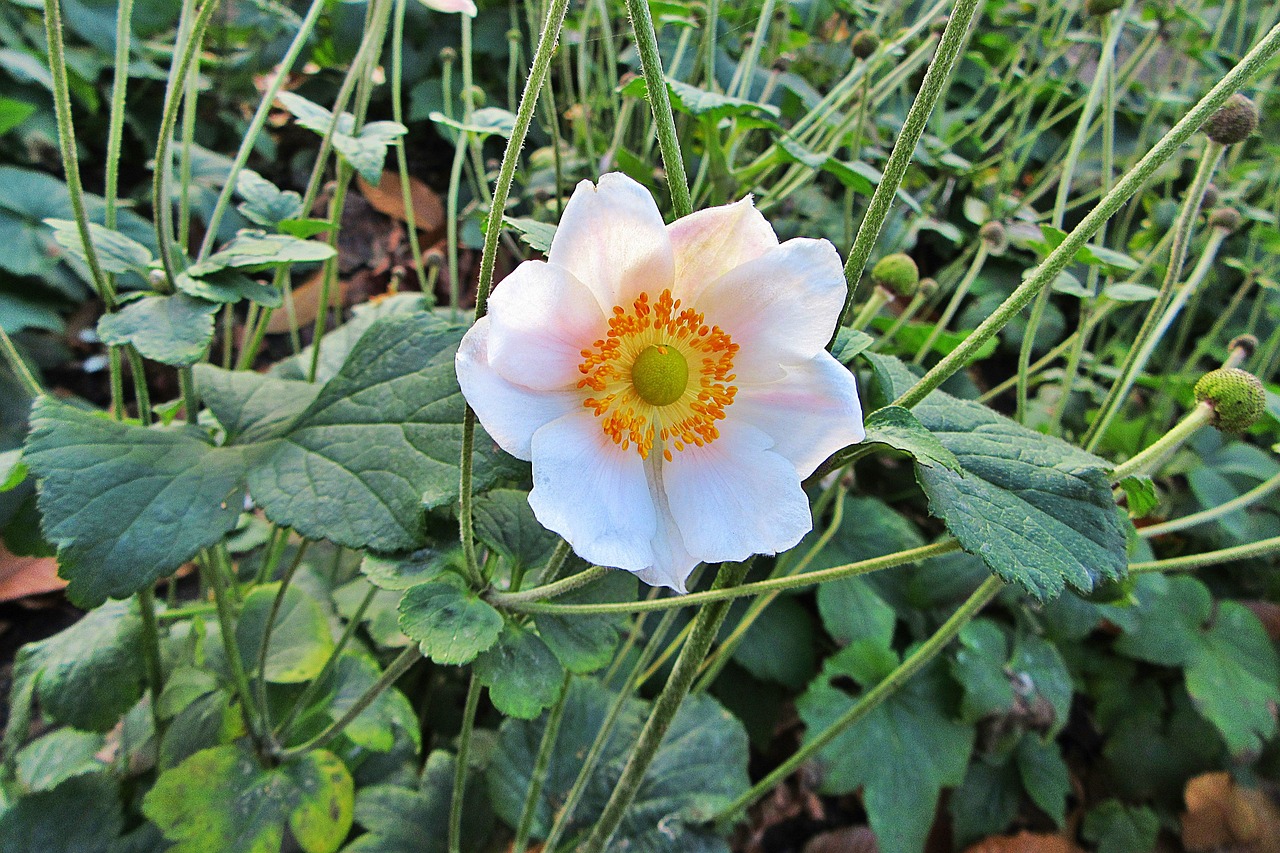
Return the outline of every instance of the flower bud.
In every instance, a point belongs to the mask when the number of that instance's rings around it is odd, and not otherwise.
[[[1220,195],[1217,186],[1211,182],[1206,186],[1201,203],[1201,209],[1212,209],[1217,205]]]
[[[1120,8],[1123,5],[1122,0],[1085,0],[1084,5],[1084,10],[1087,15],[1096,16],[1105,15]]]
[[[992,253],[1001,254],[1007,247],[1008,243],[1005,228],[1001,222],[993,220],[985,223],[979,228],[979,235]]]
[[[517,28],[512,28],[507,31],[506,37],[509,42],[514,43],[519,43],[523,38],[522,32]]]
[[[1221,108],[1207,119],[1201,128],[1210,139],[1223,145],[1230,145],[1244,141],[1257,130],[1259,119],[1259,114],[1256,105],[1244,95],[1237,93],[1230,96]]]
[[[450,46],[446,46],[440,50],[439,57],[442,63],[447,64],[453,64],[457,59],[457,53],[456,49]]]
[[[939,284],[935,279],[927,277],[920,279],[917,288],[919,295],[925,298],[930,298],[939,290]]]
[[[1220,368],[1204,375],[1194,386],[1194,395],[1198,402],[1208,401],[1214,409],[1213,422],[1216,427],[1227,432],[1243,432],[1259,419],[1265,409],[1265,391],[1259,379],[1250,373],[1238,368]]]
[[[875,53],[879,46],[880,41],[878,36],[873,32],[869,30],[861,30],[852,37],[851,44],[852,54],[859,59],[866,59]]]
[[[1250,358],[1256,351],[1259,345],[1259,341],[1257,337],[1251,334],[1243,334],[1232,339],[1228,344],[1227,348],[1229,352],[1239,349],[1243,350],[1244,359]]]
[[[1240,226],[1242,219],[1241,215],[1238,210],[1226,206],[1216,208],[1209,214],[1209,223],[1211,227],[1224,229],[1229,232],[1235,231]]]
[[[912,258],[901,252],[882,257],[874,266],[871,272],[871,278],[874,283],[903,296],[911,296],[920,281],[918,267]]]
[[[164,270],[154,268],[148,271],[148,283],[154,288],[160,288],[164,286],[167,280]]]

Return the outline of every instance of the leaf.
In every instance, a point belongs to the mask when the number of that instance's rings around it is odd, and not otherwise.
[[[1127,509],[1130,519],[1140,519],[1146,517],[1158,506],[1159,502],[1154,483],[1150,477],[1142,475],[1124,477],[1119,483],[1126,496]]]
[[[234,239],[202,263],[194,264],[186,270],[188,276],[199,277],[227,268],[259,269],[286,266],[296,263],[324,261],[336,255],[336,250],[328,244],[312,240],[305,240],[285,234],[269,234],[263,231],[241,230]]]
[[[619,632],[627,623],[626,614],[572,614],[560,616],[550,613],[538,613],[535,618],[539,634],[564,667],[575,674],[586,674],[602,668],[611,662],[618,642]],[[630,601],[635,601],[638,586],[636,577],[629,572],[617,571],[608,574],[596,582],[558,598],[557,602],[571,604],[587,604]]]
[[[117,312],[104,314],[98,322],[98,334],[104,344],[115,345],[132,344],[144,357],[166,364],[181,366],[192,365],[203,357],[214,333],[214,315],[220,306],[216,303],[179,293],[171,295],[149,296],[128,304]]]
[[[271,629],[264,669],[264,677],[272,683],[297,683],[309,681],[319,674],[333,651],[334,641],[329,631],[327,622],[318,602],[296,586],[286,587]],[[257,675],[261,647],[280,588],[279,582],[255,587],[246,597],[236,627],[236,635],[246,671]]]
[[[861,786],[870,824],[884,853],[913,853],[923,849],[942,787],[960,784],[964,779],[975,731],[951,719],[938,666],[924,670],[859,721],[844,729],[817,754],[822,773],[820,791],[833,794],[848,793]],[[812,739],[847,712],[856,700],[830,683],[843,675],[857,677],[857,673],[840,665],[839,656],[828,660],[822,672],[797,702],[797,710],[806,727],[806,740]]]
[[[504,224],[518,230],[521,240],[535,250],[544,254],[548,254],[557,229],[556,225],[527,218],[504,216]]]
[[[757,678],[781,684],[795,691],[802,690],[816,672],[816,633],[811,615],[794,597],[785,596],[776,599],[765,608],[747,630],[733,655],[733,660]]]
[[[356,798],[355,821],[369,831],[344,849],[343,853],[448,853],[448,833],[438,829],[448,825],[452,793],[455,762],[453,755],[436,749],[427,758],[418,789],[414,790],[390,785],[377,785],[361,788]],[[461,838],[463,850],[480,850],[492,827],[493,816],[481,777],[471,775],[465,788]]]
[[[1063,825],[1065,819],[1066,801],[1071,791],[1071,782],[1068,769],[1060,751],[1052,740],[1047,743],[1032,735],[1024,735],[1019,742],[1015,756],[1018,769],[1024,788],[1034,803],[1052,819],[1057,826]]]
[[[923,467],[941,467],[959,473],[960,465],[955,455],[949,450],[908,410],[898,406],[888,406],[872,412],[865,422],[866,434],[863,444],[877,444],[909,454]]]
[[[91,222],[89,226],[89,234],[100,268],[107,273],[124,273],[133,271],[145,276],[153,259],[151,252],[146,246],[121,233]],[[64,219],[48,218],[43,221],[54,229],[53,239],[61,246],[81,260],[88,262],[79,230],[76,222]]]
[[[1132,593],[1136,603],[1130,608],[1136,619],[1114,643],[1115,650],[1124,655],[1164,666],[1181,667],[1188,665],[1201,643],[1201,628],[1209,619],[1213,606],[1210,592],[1201,582],[1189,576],[1145,574],[1137,578]]]
[[[473,502],[475,532],[478,539],[514,565],[524,568],[532,567],[544,561],[555,547],[558,537],[538,523],[529,504],[527,492],[510,489],[496,489],[479,496]]]
[[[284,220],[295,219],[303,214],[302,196],[295,191],[283,191],[254,171],[242,168],[237,177],[236,190],[244,201],[237,207],[245,217],[256,224],[268,228],[275,228]]]
[[[101,734],[81,731],[70,728],[62,728],[49,733],[29,744],[18,753],[16,762],[18,779],[28,791],[35,792],[52,790],[67,779],[108,769],[95,756],[103,747],[105,739]]]
[[[1121,282],[1107,285],[1103,290],[1103,296],[1115,301],[1126,302],[1145,302],[1154,300],[1159,294],[1158,289],[1137,283],[1131,282]]]
[[[7,133],[20,125],[36,112],[37,105],[20,100],[0,97],[0,135]]]
[[[1159,820],[1154,811],[1144,806],[1127,806],[1115,799],[1108,799],[1091,809],[1085,816],[1082,831],[1083,838],[1097,843],[1098,853],[1135,853],[1154,850],[1159,829]]]
[[[721,119],[731,116],[777,118],[780,113],[777,107],[767,104],[749,101],[701,89],[671,78],[666,79],[672,106],[678,111],[717,122]],[[624,96],[648,99],[646,79],[636,76],[619,90]]]
[[[279,853],[286,823],[304,853],[332,853],[343,843],[351,824],[355,784],[339,758],[326,751],[312,751],[293,762],[271,770],[264,769],[249,752],[236,745],[226,745],[200,751],[176,767],[162,773],[141,804],[144,814],[161,828],[166,839],[175,842],[171,853],[201,853],[212,848],[228,853]]]
[[[1244,606],[1232,601],[1221,601],[1218,606],[1216,617],[1191,656],[1186,671],[1186,687],[1198,710],[1219,729],[1232,755],[1255,755],[1277,731],[1276,709],[1280,702],[1280,666],[1275,649],[1255,616]]]
[[[1023,631],[1016,637],[1013,655],[1008,666],[1016,681],[1022,701],[1034,704],[1036,696],[1046,702],[1052,708],[1054,717],[1047,734],[1052,736],[1060,732],[1067,722],[1073,694],[1073,687],[1071,675],[1056,646],[1038,635]]]
[[[859,330],[852,330],[843,326],[838,329],[835,343],[831,350],[832,355],[840,362],[847,365],[859,354],[868,348],[875,340],[871,335]]]
[[[65,781],[52,790],[34,793],[20,798],[0,814],[0,848],[17,853],[113,853],[116,839],[123,828],[123,821],[118,783],[104,772],[76,776]]]
[[[316,398],[322,386],[311,383],[281,380],[271,376],[244,371],[229,371],[207,364],[199,364],[194,367],[194,375],[201,397],[227,433],[227,442],[247,443],[268,440],[286,434],[294,423]]]
[[[93,607],[112,597],[124,598],[173,571],[235,528],[243,505],[243,457],[237,448],[213,448],[189,429],[148,429],[111,421],[43,396],[34,405],[24,459],[41,480],[39,502],[45,535],[59,546],[60,571],[69,582],[68,593],[80,606]]]
[[[175,287],[188,295],[218,303],[234,303],[246,298],[267,308],[279,308],[283,303],[283,293],[274,286],[257,281],[236,270],[224,269],[206,273],[201,277],[194,277],[188,272],[181,273],[175,277]]]
[[[993,764],[980,758],[971,763],[963,781],[952,793],[948,804],[956,844],[965,845],[986,836],[1003,832],[1017,814],[1021,799],[1021,788],[1016,769],[1011,763]]]
[[[22,451],[20,447],[0,453],[0,493],[11,491],[25,481],[29,470],[26,464],[22,459]]]
[[[405,634],[418,642],[423,655],[440,664],[466,664],[496,643],[503,628],[503,618],[497,610],[473,593],[452,582],[436,582],[415,586],[405,592],[400,605],[400,627]]]
[[[961,719],[972,724],[989,715],[1005,713],[1014,706],[1015,696],[1009,678],[1005,673],[1010,651],[1007,637],[999,625],[989,619],[977,618],[964,627],[958,636],[959,646],[952,667],[952,673],[964,690],[961,708]]]
[[[269,460],[249,470],[249,490],[272,521],[293,527],[306,538],[326,538],[345,546],[387,552],[410,550],[424,544],[422,510],[456,500],[464,402],[458,387],[453,361],[460,331],[425,313],[386,316],[368,328],[334,377],[282,438],[271,447]],[[493,451],[477,453],[477,487],[481,489],[492,476]],[[485,448],[489,440],[478,432],[477,448]]]
[[[449,567],[440,551],[432,548],[426,548],[403,556],[381,556],[369,554],[364,557],[360,566],[360,570],[370,582],[381,589],[399,591],[436,579]]]
[[[392,121],[374,121],[364,125],[355,137],[345,133],[335,133],[333,139],[333,147],[363,179],[371,183],[379,181],[383,172],[388,147],[407,134],[407,128],[402,124]]]
[[[509,140],[514,130],[516,116],[508,111],[500,108],[486,107],[474,111],[469,121],[463,122],[455,120],[437,111],[429,113],[430,120],[455,130],[477,134],[482,138],[491,135],[496,135]]]
[[[384,691],[343,729],[343,736],[364,749],[379,752],[389,752],[395,747],[397,730],[410,742],[419,748],[421,735],[416,712],[402,693],[393,688]],[[371,658],[359,653],[347,652],[340,657],[335,671],[336,689],[326,709],[330,722],[337,722],[369,691],[373,689],[382,673],[376,662]]]
[[[497,643],[476,658],[474,664],[474,673],[479,682],[489,688],[490,699],[498,710],[507,716],[522,719],[532,719],[557,700],[563,680],[564,670],[545,643],[535,633],[509,622],[503,629]]]

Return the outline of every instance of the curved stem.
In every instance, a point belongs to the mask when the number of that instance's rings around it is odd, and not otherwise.
[[[566,671],[558,700],[550,710],[518,823],[516,834],[511,846],[511,853],[525,853],[532,830],[534,820],[537,813],[537,806],[556,744],[565,708],[569,686],[572,676]]]
[[[459,735],[458,750],[455,761],[455,769],[448,825],[448,848],[451,853],[461,853],[461,826],[464,804],[469,754],[476,713],[481,693],[483,689],[473,672],[471,677],[462,718],[462,728]]]
[[[1280,487],[1280,474],[1276,474],[1264,481],[1254,488],[1230,500],[1206,510],[1138,529],[1138,535],[1143,538],[1149,538],[1174,532],[1215,520],[1251,505]]]
[[[1263,556],[1280,551],[1280,536],[1249,543],[1199,554],[1159,560],[1131,563],[1129,567],[1129,573],[1133,574],[1160,571],[1183,571],[1215,565],[1223,563]]]
[[[15,376],[32,397],[39,397],[43,392],[39,382],[31,371],[26,361],[18,351],[11,338],[1,325],[0,327],[0,351],[3,351],[5,358]]]
[[[939,654],[942,650],[1005,585],[999,577],[992,575],[971,595],[935,633],[919,646],[877,685],[864,693],[852,708],[826,728],[806,742],[786,761],[717,814],[710,822],[723,824],[734,820],[740,811],[768,792],[846,729],[865,717],[901,687],[917,672]]]
[[[1114,469],[1111,474],[1112,481],[1117,482],[1127,477],[1157,469],[1160,464],[1198,430],[1211,422],[1214,411],[1213,406],[1206,400],[1200,403],[1177,424],[1158,440]]]
[[[594,566],[583,571],[557,581],[519,592],[490,592],[485,596],[492,605],[503,607],[510,607],[528,602],[534,602],[556,597],[589,584],[617,570],[598,566]]]

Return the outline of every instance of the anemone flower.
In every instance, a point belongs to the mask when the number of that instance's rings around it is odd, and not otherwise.
[[[840,258],[829,241],[799,238],[781,242],[749,198],[682,218],[667,226],[649,192],[627,176],[611,172],[594,184],[581,181],[566,207],[545,261],[525,261],[494,290],[488,313],[466,333],[455,361],[462,392],[487,431],[507,453],[532,462],[534,487],[528,499],[540,523],[563,536],[580,556],[596,564],[633,571],[647,582],[684,592],[689,573],[701,561],[735,561],[792,548],[812,527],[811,512],[801,482],[834,452],[865,437],[854,377],[824,349],[844,303],[845,285]]]
[[[424,5],[434,10],[447,13],[462,13],[474,18],[477,13],[477,8],[473,0],[418,0]]]

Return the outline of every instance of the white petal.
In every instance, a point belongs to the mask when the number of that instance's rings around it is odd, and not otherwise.
[[[539,428],[532,438],[534,487],[528,499],[540,523],[564,537],[581,557],[599,565],[637,571],[654,564],[652,544],[657,525],[654,502],[647,484],[643,461],[633,447],[624,451],[604,434],[599,418],[583,409]]]
[[[439,11],[449,13],[463,13],[474,18],[477,13],[477,8],[472,0],[420,0],[426,7]]]
[[[809,506],[794,465],[784,457],[770,449],[773,441],[762,431],[748,424],[729,419],[721,422],[720,437],[701,448],[688,447],[662,466],[665,490],[688,552],[705,562],[740,561],[752,554],[774,554],[794,546],[813,526]]]
[[[489,359],[492,366],[506,378],[530,388],[545,390],[576,388],[583,375],[578,368],[582,360],[582,350],[604,336],[607,330],[605,315],[590,291],[563,268],[540,261],[525,261],[493,291],[490,309]]]
[[[550,248],[548,261],[567,269],[593,292],[607,315],[612,315],[612,307],[620,305],[629,310],[632,302],[641,291],[647,291],[653,300],[674,282],[674,265],[671,244],[661,215],[652,197],[644,187],[622,173],[610,173],[601,177],[597,186],[585,181],[579,183],[562,216]]]
[[[706,287],[695,306],[709,324],[719,325],[741,348],[734,360],[735,373],[747,381],[765,381],[782,375],[779,365],[803,362],[823,350],[833,331],[844,302],[846,288],[840,258],[833,245],[825,240],[798,238],[787,241],[758,258],[733,269]]]
[[[663,466],[661,454],[655,452],[646,460],[645,467],[649,490],[654,499],[657,516],[657,526],[655,535],[651,543],[654,555],[653,564],[637,572],[640,579],[652,586],[668,587],[682,594],[687,592],[686,581],[694,569],[701,561],[689,554],[676,521],[671,512],[663,481]]]
[[[707,285],[727,272],[760,256],[778,246],[778,239],[770,224],[755,208],[751,196],[738,202],[702,210],[673,222],[668,228],[675,260],[675,295],[690,304]]]
[[[582,410],[582,395],[576,392],[538,391],[513,383],[499,375],[490,364],[488,353],[490,322],[486,316],[480,319],[462,338],[455,361],[456,372],[463,394],[487,432],[507,452],[520,459],[531,460],[531,437],[542,426],[571,412]]]
[[[795,467],[801,479],[808,477],[819,465],[837,451],[864,438],[863,417],[853,374],[824,350],[809,361],[786,367],[786,377],[771,383],[741,385],[727,414],[735,420],[739,418],[766,432],[774,441],[773,451],[787,458]]]

